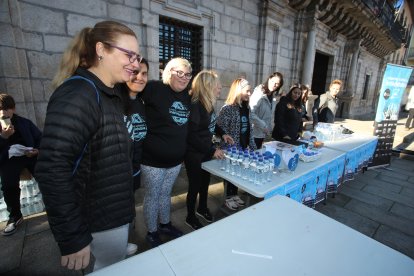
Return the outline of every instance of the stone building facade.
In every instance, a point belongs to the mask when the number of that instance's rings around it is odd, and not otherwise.
[[[139,40],[141,54],[150,61],[150,78],[154,79],[159,77],[160,16],[201,27],[201,68],[219,71],[224,88],[216,109],[222,106],[232,80],[243,75],[255,86],[265,81],[268,75],[277,70],[284,75],[285,83],[283,90],[287,91],[292,83],[299,82],[310,85],[316,94],[323,93],[333,79],[342,79],[345,84],[338,116],[356,118],[372,112],[388,56],[401,47],[401,29],[396,36],[393,26],[385,26],[385,22],[375,9],[376,5],[387,1],[363,0],[344,1],[334,0],[171,0],[85,0],[81,1],[55,0],[0,0],[0,91],[5,91],[13,95],[17,102],[18,113],[30,118],[42,128],[48,100],[52,92],[50,87],[51,81],[57,69],[62,53],[70,40],[79,30],[103,20],[115,20],[128,25],[135,31]]]

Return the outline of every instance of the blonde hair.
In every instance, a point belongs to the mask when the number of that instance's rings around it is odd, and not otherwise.
[[[337,85],[342,86],[342,81],[338,79],[336,79],[332,81],[329,87],[330,87],[335,84],[339,84]]]
[[[214,91],[220,83],[218,75],[215,71],[209,70],[203,70],[197,74],[194,78],[191,87],[190,94],[192,97],[192,102],[194,103],[199,101],[209,113],[213,111],[216,100],[214,93]]]
[[[171,70],[175,68],[176,67],[181,67],[179,66],[187,67],[187,70],[188,68],[191,73],[192,69],[191,65],[189,61],[185,59],[180,57],[176,57],[176,58],[171,59],[166,65],[162,73],[162,82],[167,85],[170,85],[171,77]]]
[[[242,78],[238,78],[232,82],[228,95],[227,100],[226,98],[225,104],[230,105],[239,104],[237,105],[241,106],[241,95],[242,89],[248,85],[250,85],[246,79]]]
[[[130,35],[136,37],[135,33],[130,28],[123,24],[113,21],[103,21],[96,24],[93,28],[87,27],[81,30],[72,40],[63,54],[58,71],[55,76],[52,82],[52,86],[54,89],[63,83],[63,81],[74,74],[75,70],[79,67],[89,68],[97,63],[96,44],[99,42],[104,42],[104,47],[107,49],[111,48],[106,44],[114,44],[120,35]]]

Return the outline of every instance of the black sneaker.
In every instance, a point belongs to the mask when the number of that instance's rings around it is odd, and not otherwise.
[[[203,211],[198,210],[197,209],[196,214],[202,218],[206,221],[209,222],[213,222],[214,219],[208,208],[207,208]]]
[[[187,216],[185,224],[187,225],[194,230],[197,230],[203,227],[203,226],[198,219],[194,217],[195,218],[189,219]]]
[[[13,218],[10,218],[8,221],[7,225],[3,231],[3,236],[8,236],[14,234],[17,230],[17,226],[18,226],[23,222],[23,218],[21,215],[21,217],[17,219]]]
[[[146,236],[146,241],[150,244],[152,248],[156,247],[162,244],[162,242],[157,231],[153,232],[148,232]]]
[[[165,234],[173,238],[177,238],[182,236],[183,234],[183,232],[178,229],[171,224],[171,222],[170,222],[166,224],[159,224],[159,230],[160,232]]]

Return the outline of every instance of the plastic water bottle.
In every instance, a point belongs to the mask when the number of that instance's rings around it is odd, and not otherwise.
[[[262,178],[263,178],[264,169],[263,160],[262,158],[258,159],[258,160],[255,172],[254,183],[255,185],[259,186],[263,184]]]
[[[275,167],[273,158],[270,158],[268,161],[268,170],[267,179],[266,179],[269,183],[272,179],[274,170]]]
[[[269,173],[269,158],[266,156],[264,156],[263,163],[263,173],[262,182],[263,184],[267,182],[267,180]]]
[[[241,149],[238,151],[237,164],[236,176],[241,177],[242,177],[242,170],[243,172],[242,164],[244,156],[244,153],[242,149]]]
[[[235,148],[233,148],[231,152],[231,156],[230,160],[231,162],[230,174],[234,176],[235,175],[236,175],[237,166],[237,162],[238,156]]]
[[[242,167],[242,174],[241,172],[242,179],[247,180],[248,180],[249,176],[250,169],[249,171],[250,163],[250,159],[248,154],[246,153],[245,152],[243,156]]]
[[[232,154],[231,149],[232,148],[228,147],[225,153],[225,171],[226,173],[230,173],[231,167],[231,156]]]
[[[220,160],[220,170],[225,171],[226,171],[226,160],[227,150],[228,149],[224,150],[224,158]]]
[[[249,182],[254,182],[255,178],[256,169],[257,163],[257,157],[253,155],[251,159],[251,161],[249,166],[250,170],[249,168],[248,178]]]

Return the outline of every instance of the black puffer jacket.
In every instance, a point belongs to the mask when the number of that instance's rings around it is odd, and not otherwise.
[[[51,229],[63,255],[74,253],[88,245],[92,241],[91,233],[114,228],[131,222],[135,214],[132,180],[131,142],[123,120],[121,100],[118,94],[103,84],[95,75],[84,69],[78,69],[75,74],[88,78],[94,82],[99,92],[100,100],[99,105],[94,87],[84,79],[70,80],[61,85],[53,94],[48,105],[43,137],[40,145],[38,161],[36,168],[36,177],[42,192]],[[75,171],[76,162],[82,156],[79,165]]]

